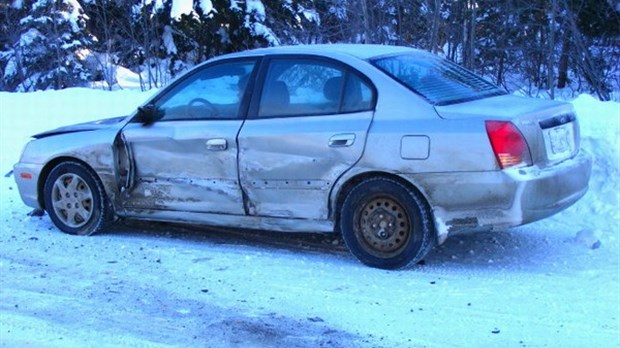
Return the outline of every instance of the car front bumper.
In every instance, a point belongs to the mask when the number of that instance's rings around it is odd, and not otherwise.
[[[21,162],[14,165],[13,173],[22,201],[28,206],[35,208],[43,208],[38,199],[38,186],[39,176],[43,166],[39,164],[21,163]]]
[[[521,225],[547,217],[557,213],[573,204],[587,192],[592,163],[591,158],[582,151],[574,157],[549,167],[543,168],[535,166],[497,171],[423,174],[410,174],[404,176],[417,185],[426,197],[433,209],[439,244],[443,242],[449,234],[463,231],[496,230]]]

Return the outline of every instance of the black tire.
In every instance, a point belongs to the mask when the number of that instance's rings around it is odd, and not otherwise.
[[[349,192],[343,202],[340,219],[340,229],[343,238],[350,252],[366,265],[373,267],[385,269],[398,269],[421,261],[430,251],[434,245],[434,231],[431,213],[427,203],[420,194],[397,181],[391,179],[378,177],[366,180],[360,183]]]
[[[44,184],[44,200],[45,208],[54,224],[62,231],[70,234],[87,235],[100,232],[108,227],[112,220],[112,210],[108,202],[107,196],[101,182],[89,168],[80,162],[68,161],[59,164],[51,170]]]

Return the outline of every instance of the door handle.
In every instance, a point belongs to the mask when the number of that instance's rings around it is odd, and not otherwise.
[[[355,141],[356,136],[352,133],[346,133],[344,134],[339,134],[332,136],[329,140],[329,146],[332,147],[347,147],[352,145]]]
[[[227,149],[227,143],[226,139],[220,138],[215,138],[213,139],[208,139],[206,143],[206,146],[207,150],[214,151],[223,151]]]

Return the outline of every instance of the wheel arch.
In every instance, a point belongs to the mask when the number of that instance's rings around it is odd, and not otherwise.
[[[331,218],[333,218],[336,233],[340,233],[340,219],[341,209],[345,199],[350,191],[358,184],[366,180],[374,178],[384,178],[393,180],[401,184],[411,190],[419,194],[423,199],[432,217],[432,221],[434,222],[434,212],[424,191],[419,188],[416,184],[397,174],[393,173],[378,171],[368,171],[366,172],[358,173],[348,179],[337,188],[337,192],[334,199],[332,201]],[[436,228],[433,226],[435,238],[437,234]]]
[[[44,191],[45,183],[49,175],[54,168],[61,163],[66,162],[75,162],[79,163],[85,167],[94,177],[98,179],[103,186],[105,190],[107,190],[106,186],[100,175],[86,162],[78,158],[69,156],[61,156],[53,159],[47,162],[44,166],[40,172],[37,184],[37,201],[41,207],[45,207],[44,198]],[[109,195],[109,191],[105,193]]]

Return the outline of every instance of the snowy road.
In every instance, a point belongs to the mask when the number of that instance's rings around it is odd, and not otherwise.
[[[589,249],[587,245],[570,239],[578,231],[557,224],[557,230],[537,224],[503,233],[457,236],[431,254],[424,264],[408,271],[391,272],[365,268],[330,238],[252,234],[221,233],[161,224],[149,224],[147,233],[135,222],[119,226],[108,234],[88,238],[63,235],[52,227],[47,217],[24,217],[20,212],[7,218],[27,228],[4,228],[2,237],[0,309],[1,339],[5,346],[77,346],[106,344],[110,346],[218,346],[341,347],[366,346],[402,347],[491,346],[559,347],[614,346],[618,341],[618,255],[606,248]]]
[[[48,217],[27,216],[30,210],[21,203],[12,177],[0,179],[0,246],[0,347],[169,347],[557,347],[620,347],[620,209],[614,189],[618,188],[618,123],[582,124],[587,145],[598,160],[591,191],[584,199],[556,217],[505,232],[455,236],[429,254],[424,264],[405,271],[383,271],[362,266],[333,236],[230,232],[184,226],[126,221],[107,233],[90,237],[69,236],[54,229]],[[23,143],[13,141],[55,121],[43,121],[26,131],[19,117],[13,123],[6,120],[7,111],[29,102],[17,98],[39,98],[40,110],[55,112],[44,100],[62,97],[62,92],[25,96],[0,94],[2,175],[9,169]],[[597,107],[619,113],[608,117],[620,117],[618,104],[596,103],[588,99],[575,107],[591,110]],[[608,129],[595,138],[592,132]]]

